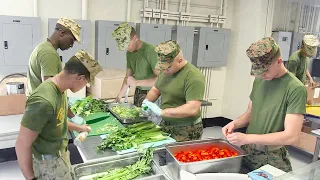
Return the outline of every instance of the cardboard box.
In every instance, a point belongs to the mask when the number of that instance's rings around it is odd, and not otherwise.
[[[127,73],[123,70],[117,69],[105,69],[99,73],[95,78],[95,83],[92,87],[88,88],[88,92],[92,93],[93,94],[95,98],[104,99],[113,99],[117,97],[119,93],[123,83],[124,78],[126,74]],[[129,96],[133,96],[134,95],[135,87],[131,87],[130,89]]]
[[[313,154],[314,154],[316,142],[316,136],[303,132],[301,132],[300,135],[299,140],[293,145],[296,147],[300,149],[310,153]]]
[[[13,115],[19,114],[23,114],[25,110],[26,102],[27,99],[25,94],[18,94],[16,95],[8,95],[0,96],[0,116]]]
[[[306,86],[307,94],[307,104],[313,105],[315,104],[319,104],[320,102],[320,88],[317,88],[313,89],[310,87]]]

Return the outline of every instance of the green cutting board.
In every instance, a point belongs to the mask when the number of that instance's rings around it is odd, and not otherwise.
[[[101,119],[101,115],[97,116],[96,117],[100,120],[90,119],[91,120],[85,123],[89,125],[92,130],[89,134],[88,136],[94,136],[106,134],[109,134],[114,131],[118,129],[124,128],[124,127],[114,116],[109,113],[105,113],[109,115]],[[75,136],[78,136],[79,133],[75,131],[73,132]]]

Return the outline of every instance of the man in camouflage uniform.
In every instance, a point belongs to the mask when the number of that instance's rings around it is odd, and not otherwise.
[[[50,179],[65,180],[69,180],[73,179],[73,174],[70,162],[70,155],[67,148],[68,142],[67,132],[68,128],[67,121],[67,100],[64,92],[68,89],[75,93],[84,87],[89,83],[92,84],[97,73],[99,73],[103,68],[86,52],[80,49],[66,64],[63,71],[46,81],[40,84],[30,95],[27,101],[25,111],[22,119],[19,133],[16,144],[16,151],[19,165],[25,178],[29,180],[34,179],[41,179],[46,180]]]
[[[166,132],[170,134],[177,141],[182,141],[197,140],[201,138],[203,130],[200,109],[202,99],[203,99],[205,87],[205,79],[202,73],[194,66],[186,61],[183,56],[179,44],[175,41],[172,40],[158,44],[155,49],[158,54],[158,62],[156,68],[160,70],[161,72],[155,84],[149,92],[142,105],[144,109],[148,107],[148,111],[162,117],[161,128]],[[160,107],[153,103],[161,94],[162,99]]]
[[[140,107],[148,92],[155,82],[158,74],[158,72],[155,68],[157,61],[157,55],[152,45],[147,43],[140,40],[139,39],[134,28],[130,26],[126,21],[117,27],[112,34],[118,45],[118,50],[127,50],[126,57],[127,55],[127,65],[126,76],[118,96],[114,101],[119,103],[129,87],[137,87],[134,95],[134,104],[139,107]]]
[[[229,142],[236,145],[242,145],[241,147],[248,155],[243,160],[241,172],[246,173],[259,168],[264,165],[268,164],[287,172],[292,170],[288,152],[286,145],[293,145],[299,138],[303,122],[303,115],[306,110],[306,90],[303,84],[292,74],[286,69],[282,61],[280,48],[271,37],[266,37],[252,44],[247,51],[247,55],[250,59],[252,63],[252,67],[251,74],[256,76],[250,98],[248,109],[245,113],[222,128],[222,132]],[[246,134],[234,132],[235,129],[241,128],[248,126]]]
[[[308,69],[308,62],[310,59],[310,57],[312,57],[316,55],[318,46],[319,46],[319,41],[317,37],[313,35],[305,35],[303,39],[301,49],[293,53],[290,57],[288,61],[287,66],[288,70],[292,73],[304,84],[306,83],[306,77],[308,77],[311,87],[315,87],[317,85],[316,84],[313,80]]]
[[[77,41],[79,44],[81,40],[80,38],[81,26],[77,24],[74,20],[66,18],[60,18],[57,22],[54,33],[44,42],[36,46],[31,55],[29,60],[28,75],[27,79],[28,85],[26,94],[28,98],[32,92],[43,82],[51,78],[62,71],[62,66],[60,57],[56,49],[60,49],[63,51],[73,47],[74,42]],[[89,126],[85,125],[81,126],[71,122],[77,122],[81,124],[84,120],[78,116],[74,116],[70,109],[68,109],[68,117],[72,120],[68,124],[69,130],[74,130],[78,132],[83,131],[90,131]]]

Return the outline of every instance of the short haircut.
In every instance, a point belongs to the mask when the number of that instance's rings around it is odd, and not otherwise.
[[[281,50],[279,47],[278,50],[273,58],[273,62],[277,60],[282,56]]]
[[[73,58],[72,56],[66,64],[65,63],[64,71],[69,74],[73,74],[84,75],[89,82],[90,77],[90,73],[87,69],[80,61],[77,57],[73,56]]]
[[[136,31],[132,26],[131,29],[130,38],[132,38],[136,35],[137,35]]]

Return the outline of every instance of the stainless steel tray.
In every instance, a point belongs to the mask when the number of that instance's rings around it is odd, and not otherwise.
[[[110,105],[109,103],[107,107],[111,114],[117,118],[121,123],[126,124],[130,124],[146,121],[148,120],[148,116],[144,115],[145,114],[140,114],[140,116],[136,118],[121,118],[118,114],[113,111],[112,112],[112,107],[119,106],[125,107],[136,108],[136,106],[132,104],[128,103],[111,103]]]
[[[118,157],[110,159],[100,159],[92,161],[85,163],[79,164],[75,166],[74,167],[75,179],[78,180],[83,180],[92,179],[88,177],[91,175],[100,174],[107,171],[115,168],[119,168],[127,166],[135,163],[139,158],[139,156],[135,156],[131,157]],[[162,172],[159,168],[153,161],[152,164],[152,170],[150,174],[143,176],[138,177],[135,179],[149,179],[153,177],[157,180],[162,180],[160,176],[164,174]]]
[[[241,167],[242,157],[246,156],[245,152],[240,148],[236,146],[232,145],[225,140],[221,139],[206,139],[208,140],[203,140],[183,142],[165,145],[166,150],[167,154],[166,160],[170,170],[169,174],[175,179],[180,179],[180,171],[183,170],[196,174],[199,173],[238,173]],[[182,151],[190,151],[209,148],[214,146],[220,148],[225,148],[230,149],[237,152],[238,156],[234,157],[224,158],[211,160],[207,160],[195,162],[185,163],[178,161],[174,156],[175,153]]]

